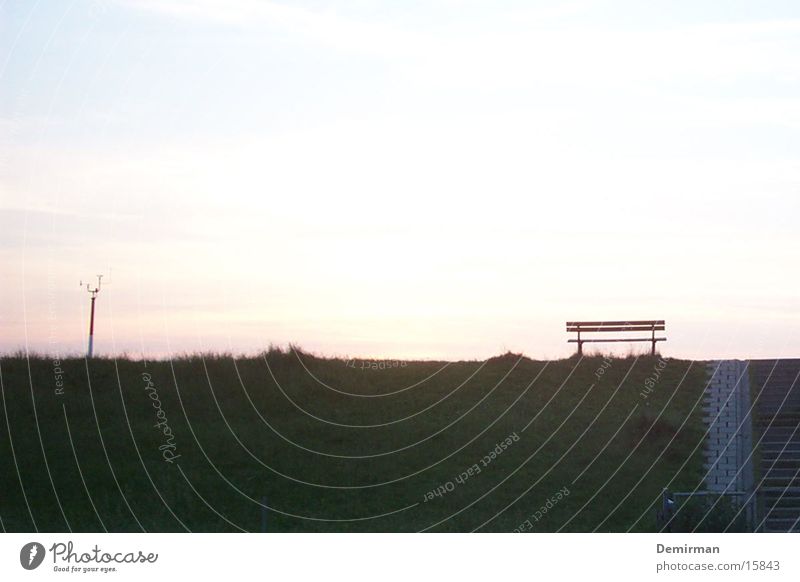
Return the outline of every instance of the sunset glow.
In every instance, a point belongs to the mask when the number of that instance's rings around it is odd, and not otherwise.
[[[353,2],[329,10],[314,3],[224,2],[153,1],[43,5],[12,1],[0,7],[0,224],[3,297],[1,350],[80,353],[86,345],[88,297],[79,284],[103,273],[109,283],[99,295],[95,353],[154,356],[196,350],[248,352],[292,342],[318,354],[429,359],[485,358],[512,349],[540,359],[571,354],[563,324],[570,319],[666,319],[665,354],[687,358],[796,357],[800,314],[799,155],[800,11],[794,3],[707,17],[689,2],[675,4],[668,16],[633,2],[512,3],[440,1],[426,8]]]

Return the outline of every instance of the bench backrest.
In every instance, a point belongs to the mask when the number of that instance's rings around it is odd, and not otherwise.
[[[566,322],[566,332],[626,332],[649,331],[665,331],[665,320],[639,320],[637,321],[594,321],[572,322]]]

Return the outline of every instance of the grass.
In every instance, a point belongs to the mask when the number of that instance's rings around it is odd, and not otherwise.
[[[653,531],[661,489],[692,490],[702,477],[700,401],[706,374],[702,364],[668,358],[654,386],[643,396],[644,385],[658,365],[658,357],[587,357],[545,362],[508,354],[485,361],[440,362],[418,361],[379,367],[274,348],[258,356],[196,355],[146,363],[131,359],[61,359],[63,394],[57,394],[54,360],[17,354],[0,359],[2,386],[0,426],[0,520],[5,531],[260,531],[264,519],[268,531],[513,531],[527,522],[531,531]],[[537,514],[564,487],[570,492]],[[492,451],[512,434],[511,442],[492,456]],[[171,463],[164,460],[164,450],[178,456]]]

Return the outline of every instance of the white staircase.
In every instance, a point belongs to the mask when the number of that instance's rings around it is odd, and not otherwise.
[[[788,360],[755,360],[750,362],[752,376],[756,398],[754,411],[755,439],[759,439],[760,473],[757,485],[763,532],[800,532],[800,359]]]

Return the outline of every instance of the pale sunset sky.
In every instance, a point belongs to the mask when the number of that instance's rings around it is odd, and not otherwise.
[[[320,354],[360,357],[460,359],[484,358],[512,349],[540,359],[572,354],[563,322],[574,319],[667,319],[664,355],[697,358],[800,357],[800,2],[497,1],[493,0],[368,1],[8,0],[0,4],[0,225],[2,284],[0,349],[82,354],[87,339],[89,296],[78,284],[102,272],[110,282],[97,298],[96,354],[160,355],[197,350],[248,352],[289,341]]]

